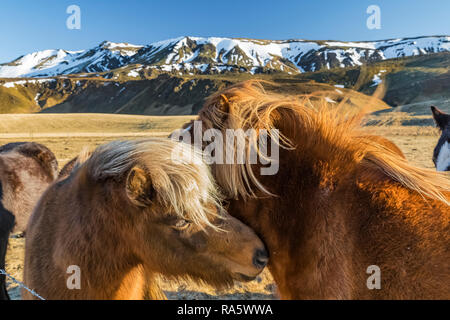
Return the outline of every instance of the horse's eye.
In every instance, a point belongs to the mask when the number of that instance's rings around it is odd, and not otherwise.
[[[174,225],[174,229],[175,228],[179,230],[183,230],[189,227],[191,223],[190,221],[183,219],[178,219]]]

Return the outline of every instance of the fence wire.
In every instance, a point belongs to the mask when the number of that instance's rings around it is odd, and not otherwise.
[[[23,288],[29,292],[34,296],[41,300],[45,300],[45,299],[33,290],[29,288],[23,283],[16,279],[11,275],[7,273],[4,269],[0,269],[0,274],[4,275],[9,278],[20,287]]]

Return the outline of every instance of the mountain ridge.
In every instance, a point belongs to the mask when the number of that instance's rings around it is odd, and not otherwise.
[[[197,37],[185,36],[156,42],[146,45],[138,45],[105,41],[90,49],[75,51],[57,49],[38,51],[17,58],[10,62],[0,64],[0,78],[35,77],[51,77],[71,74],[102,73],[132,65],[137,65],[130,75],[137,74],[142,68],[185,75],[199,74],[244,73],[254,74],[279,72],[290,74],[296,74],[327,69],[351,67],[394,58],[429,54],[439,52],[450,52],[450,36],[440,35],[438,36],[423,36],[372,41],[305,40],[301,39],[275,40],[215,37]]]

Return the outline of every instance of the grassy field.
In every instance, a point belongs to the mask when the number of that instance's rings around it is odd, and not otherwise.
[[[185,123],[191,120],[195,116],[145,116],[102,114],[4,114],[0,123],[0,144],[17,141],[33,141],[41,143],[49,147],[55,154],[61,166],[76,155],[85,146],[93,147],[106,142],[119,139],[134,139],[154,136],[167,137],[175,128],[179,128]]]
[[[96,146],[105,142],[118,139],[135,139],[150,136],[166,136],[184,123],[193,118],[192,116],[137,116],[102,114],[27,114],[19,115],[12,114],[3,116],[0,125],[0,144],[17,141],[35,141],[46,145],[54,152],[61,167],[85,146]],[[421,167],[434,168],[431,159],[432,151],[438,138],[438,130],[432,126],[431,116],[412,117],[408,114],[399,114],[391,115],[384,113],[380,115],[373,115],[369,117],[370,122],[379,125],[366,128],[372,133],[384,136],[392,140],[402,149],[409,161]],[[212,288],[185,281],[175,282],[161,279],[161,284],[168,297],[172,299],[270,299],[275,297],[276,288],[269,272],[265,271],[255,280],[248,283],[238,283],[232,288],[219,292]],[[24,248],[24,239],[13,236],[10,241],[7,257],[6,270],[18,279],[22,280]],[[8,286],[11,295],[15,300],[20,298],[19,290],[16,285],[9,281]],[[411,119],[417,122],[411,124]]]

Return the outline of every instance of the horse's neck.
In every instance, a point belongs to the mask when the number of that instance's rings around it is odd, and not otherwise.
[[[67,237],[58,245],[57,254],[60,258],[62,267],[73,264],[79,265],[82,275],[81,279],[85,285],[83,290],[90,290],[92,298],[109,299],[113,298],[122,299],[128,295],[135,297],[134,287],[130,285],[130,279],[140,280],[140,261],[131,250],[125,234],[132,235],[132,231],[125,229],[127,224],[116,221],[115,217],[111,217],[111,212],[107,210],[109,204],[98,203],[98,199],[86,197],[82,199],[84,206],[67,212],[70,218],[62,219],[63,223],[69,221],[70,225],[64,225],[63,230],[71,230],[70,234],[76,234],[77,237]],[[69,196],[78,197],[80,193],[72,189],[65,192]],[[118,210],[118,206],[111,197],[110,206]],[[97,201],[96,204],[89,201]]]
[[[348,214],[349,202],[352,198],[351,188],[342,188],[341,184],[351,184],[354,180],[341,176],[338,168],[334,168],[332,164],[325,161],[315,162],[307,155],[303,154],[304,159],[292,157],[280,165],[280,172],[274,177],[262,177],[268,186],[276,186],[276,190],[272,190],[280,197],[269,200],[260,209],[266,211],[271,216],[269,225],[260,228],[266,231],[264,237],[272,240],[270,251],[275,253],[275,257],[270,258],[273,272],[281,291],[293,288],[292,283],[298,281],[294,292],[286,292],[284,296],[294,298],[350,298],[355,289],[352,281],[343,281],[343,279],[359,281],[355,276],[359,264],[358,255],[355,251],[356,235],[353,231],[358,222]],[[297,264],[296,274],[290,274],[286,263],[293,263]],[[278,230],[278,234],[275,238],[271,233],[275,225]],[[347,176],[352,176],[350,171]]]
[[[314,158],[307,154],[303,156],[292,153],[280,165],[280,172],[275,176],[261,177],[262,183],[269,186],[278,197],[264,200],[253,200],[259,203],[255,217],[258,232],[263,235],[271,253],[270,268],[283,296],[287,298],[342,298],[407,297],[420,296],[420,291],[427,286],[439,288],[439,281],[432,275],[438,275],[442,260],[441,250],[447,245],[443,236],[448,228],[448,222],[445,217],[448,207],[437,200],[423,199],[419,194],[404,187],[387,176],[380,170],[362,165],[346,166],[340,169],[324,159],[315,163]],[[366,283],[368,278],[367,267],[377,265],[384,270],[384,281],[398,287],[398,291],[367,290]],[[416,288],[412,285],[405,287],[404,283],[411,281],[411,274],[425,274],[423,284],[418,283]],[[394,266],[405,272],[388,272]],[[411,260],[411,256],[421,258]]]

